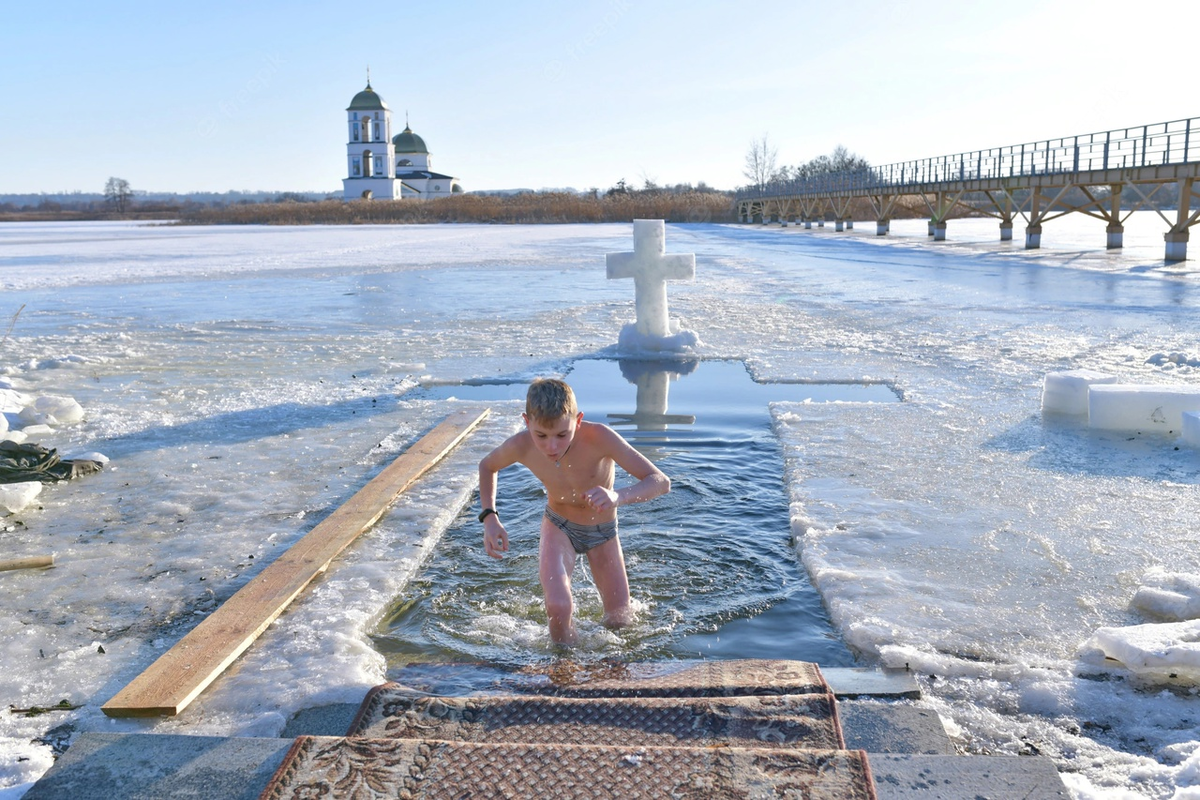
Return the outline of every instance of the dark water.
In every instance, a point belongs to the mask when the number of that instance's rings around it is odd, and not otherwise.
[[[770,425],[768,401],[845,400],[895,402],[898,396],[884,385],[756,384],[741,363],[716,361],[687,363],[585,360],[577,362],[568,376],[587,419],[611,424],[672,479],[672,493],[653,501],[621,508],[619,521],[637,619],[632,627],[613,633],[599,627],[600,604],[581,558],[574,583],[582,639],[572,658],[793,658],[833,665],[852,665],[853,657],[833,631],[823,607],[792,547],[781,451]],[[501,473],[498,500],[510,537],[510,554],[500,563],[485,555],[474,506],[451,526],[423,571],[412,581],[404,598],[388,615],[374,639],[394,669],[414,661],[482,661],[518,665],[542,660],[556,654],[547,636],[537,576],[537,535],[545,500],[539,481],[518,465]],[[434,387],[429,396],[479,400],[524,399],[526,384]],[[617,485],[630,479],[618,470]]]

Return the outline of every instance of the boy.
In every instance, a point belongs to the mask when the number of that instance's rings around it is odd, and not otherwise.
[[[523,464],[543,483],[548,499],[540,530],[539,571],[552,641],[570,646],[578,640],[573,619],[571,580],[577,554],[585,554],[604,607],[603,625],[616,629],[632,622],[627,575],[617,531],[616,508],[621,505],[649,500],[670,491],[670,480],[607,425],[584,422],[571,388],[559,379],[537,379],[529,386],[523,419],[527,428],[509,438],[484,458],[479,465],[481,512],[479,518],[484,526],[484,544],[487,554],[499,560],[508,549],[508,535],[495,509],[497,472],[515,463]],[[613,491],[615,464],[619,465],[638,482]]]

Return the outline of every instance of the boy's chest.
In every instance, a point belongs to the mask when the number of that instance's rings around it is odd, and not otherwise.
[[[533,470],[545,487],[549,496],[560,501],[570,502],[577,496],[598,485],[611,488],[614,471],[614,465],[611,459],[587,459],[568,453],[566,457],[556,463],[550,460]]]

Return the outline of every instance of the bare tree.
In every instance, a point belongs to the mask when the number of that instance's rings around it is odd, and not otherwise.
[[[764,133],[759,139],[753,140],[745,157],[743,174],[756,189],[763,190],[767,184],[777,176],[777,150],[770,142],[768,136]]]
[[[131,203],[133,193],[128,181],[120,178],[110,177],[106,183],[104,191],[106,202],[118,213],[125,213]]]

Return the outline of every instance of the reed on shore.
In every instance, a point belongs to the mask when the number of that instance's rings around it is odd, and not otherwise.
[[[250,204],[181,210],[179,221],[183,224],[331,224],[502,223],[506,224],[626,222],[636,218],[664,219],[669,222],[734,222],[733,202],[728,194],[712,192],[662,193],[635,192],[594,196],[552,192],[539,192],[508,195],[486,195],[464,194],[421,201],[356,201],[329,200],[308,203],[294,202]]]

